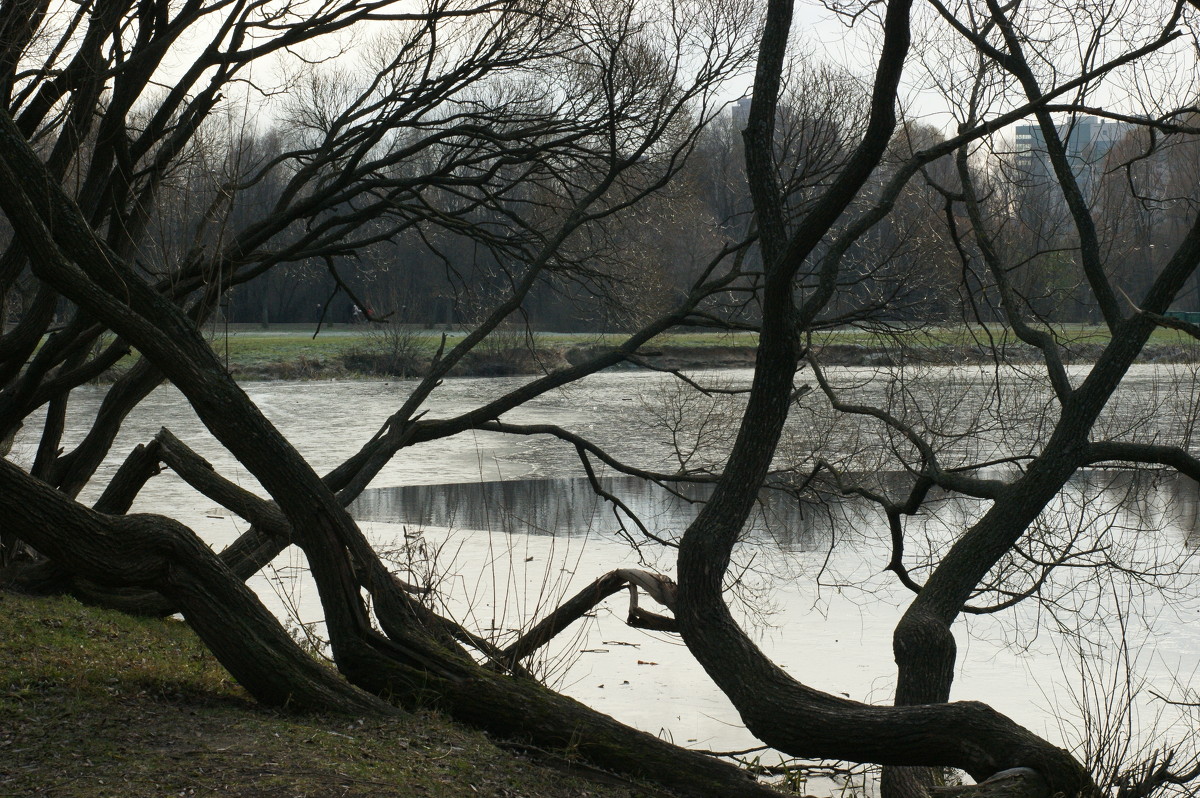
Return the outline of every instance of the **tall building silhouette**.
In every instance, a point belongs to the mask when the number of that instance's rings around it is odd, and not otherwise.
[[[1057,126],[1059,137],[1062,141],[1073,173],[1086,196],[1091,193],[1103,171],[1105,160],[1114,146],[1134,129],[1130,124],[1084,115]],[[1047,148],[1046,141],[1042,128],[1037,123],[1016,126],[1016,166],[1031,186],[1057,182]]]

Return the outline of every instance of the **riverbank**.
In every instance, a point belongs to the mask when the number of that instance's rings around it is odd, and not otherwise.
[[[612,798],[656,794],[652,789],[575,768],[570,763],[503,749],[483,734],[456,725],[433,712],[394,719],[294,715],[266,710],[252,703],[182,622],[145,620],[85,607],[70,599],[38,599],[0,592],[0,795],[52,795],[58,798],[159,798],[163,796],[217,795],[235,798],[282,798],[286,796],[382,798],[488,796],[523,796],[527,798]]]
[[[242,329],[214,331],[211,340],[232,374],[240,379],[338,379],[418,376],[444,341],[449,348],[464,336],[464,332],[340,325],[314,336],[310,327],[281,330]],[[989,364],[996,361],[996,349],[976,331],[956,328],[926,331],[906,336],[902,347],[896,337],[856,330],[835,331],[822,335],[813,343],[825,365],[843,366],[950,365]],[[537,373],[578,363],[622,341],[620,335],[502,332],[467,355],[453,371],[452,376],[505,376]],[[757,338],[754,334],[682,333],[662,336],[644,347],[636,360],[617,367],[689,370],[747,368],[754,365]],[[1192,362],[1200,359],[1200,343],[1176,331],[1159,329],[1141,354],[1141,362]],[[1078,327],[1067,331],[1072,341],[1064,350],[1068,364],[1094,363],[1109,339],[1101,328]],[[1036,363],[1039,351],[997,333],[993,339],[1008,362]]]
[[[467,334],[462,330],[434,330],[411,327],[375,327],[343,324],[323,326],[318,333],[312,325],[281,325],[266,329],[250,325],[205,328],[213,348],[232,375],[241,380],[379,379],[420,376],[438,349],[451,348]],[[980,328],[931,328],[899,336],[853,329],[824,332],[812,343],[826,366],[966,365],[995,363],[998,350],[1007,363],[1037,363],[1041,353],[996,329],[987,337]],[[617,334],[501,332],[489,338],[461,360],[450,376],[488,377],[543,373],[548,370],[574,365],[625,340]],[[660,336],[642,348],[637,358],[614,367],[690,370],[750,368],[754,363],[758,336],[751,333],[684,332]],[[1172,329],[1157,329],[1138,360],[1143,363],[1200,362],[1200,342]],[[1062,353],[1067,365],[1093,363],[1109,340],[1103,328],[1077,325],[1057,332],[1062,340],[1069,340]],[[133,364],[134,357],[128,356],[99,380],[109,382]]]

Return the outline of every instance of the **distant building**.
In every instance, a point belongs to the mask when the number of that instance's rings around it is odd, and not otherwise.
[[[1131,124],[1085,116],[1057,126],[1059,136],[1062,141],[1073,172],[1085,194],[1090,194],[1102,172],[1104,162],[1111,150],[1134,129]],[[1032,186],[1056,182],[1043,131],[1038,124],[1016,126],[1016,166]]]
[[[736,100],[730,109],[731,116],[735,130],[739,131],[744,130],[747,124],[752,98],[748,96]]]

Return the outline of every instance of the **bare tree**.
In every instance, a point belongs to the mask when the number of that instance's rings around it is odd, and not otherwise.
[[[0,57],[6,111],[0,115],[0,202],[14,235],[0,259],[0,286],[24,299],[18,323],[0,339],[0,441],[44,406],[45,420],[30,470],[0,462],[4,533],[46,557],[29,573],[93,598],[147,612],[180,610],[237,679],[261,701],[298,707],[384,712],[434,699],[456,717],[698,795],[767,793],[735,769],[632,730],[535,684],[518,662],[599,598],[628,586],[648,592],[676,614],[630,613],[639,624],[676,630],[761,740],[789,754],[884,764],[889,795],[925,795],[935,782],[930,768],[959,767],[981,782],[1004,773],[1019,793],[1089,794],[1101,787],[1080,761],[984,704],[948,701],[956,654],[949,624],[1013,583],[995,571],[1023,551],[1063,549],[1039,518],[1081,468],[1107,462],[1165,465],[1200,478],[1200,464],[1181,447],[1098,436],[1096,422],[1153,329],[1171,322],[1162,314],[1200,262],[1200,223],[1194,219],[1144,295],[1125,302],[1110,281],[1094,211],[1067,154],[1053,112],[1087,110],[1092,85],[1178,41],[1193,13],[1184,2],[1154,9],[1110,43],[1115,6],[1079,3],[1095,22],[1073,25],[1085,56],[1068,71],[1042,43],[1057,21],[1015,4],[932,4],[933,19],[968,55],[967,79],[954,83],[960,127],[951,137],[897,135],[897,102],[912,46],[911,0],[862,7],[859,25],[879,11],[879,47],[863,125],[791,118],[780,110],[793,9],[790,0],[770,0],[761,30],[746,27],[753,4],[688,0],[660,9],[633,2],[431,1],[417,11],[381,0],[271,6],[196,2],[111,4],[57,13],[43,3],[5,2]],[[504,650],[422,606],[385,567],[344,509],[400,450],[472,429],[556,436],[572,445],[597,492],[621,506],[594,476],[596,462],[666,485],[683,480],[713,483],[714,492],[679,543],[679,587],[650,573],[614,571]],[[442,348],[396,413],[352,458],[318,476],[234,383],[197,329],[229,288],[288,264],[316,264],[366,312],[341,268],[356,252],[412,236],[468,286],[453,252],[464,241],[485,251],[489,283],[472,298],[479,321],[460,343]],[[803,685],[769,661],[732,618],[722,594],[731,554],[761,488],[787,478],[775,471],[788,415],[808,391],[796,379],[804,363],[833,412],[883,427],[907,482],[888,494],[822,462],[809,475],[881,504],[895,533],[890,568],[915,597],[895,632],[896,706],[868,706]],[[946,447],[938,413],[905,417],[892,404],[849,401],[825,373],[811,334],[849,320],[888,320],[907,273],[921,263],[863,245],[887,221],[893,241],[954,257],[986,287],[993,312],[1045,367],[1042,429],[999,478],[984,469],[997,463],[970,446]],[[744,34],[758,35],[757,74],[743,142],[753,225],[720,232],[678,296],[626,315],[627,338],[577,365],[549,371],[456,417],[428,417],[426,404],[453,367],[524,310],[538,285],[588,300],[623,302],[638,276],[615,266],[638,213],[663,197],[717,111],[720,84],[752,61]],[[754,380],[724,467],[674,475],[637,469],[566,429],[499,421],[502,414],[547,391],[628,359],[657,334],[684,325],[759,331]],[[1035,319],[1036,307],[1014,287],[973,153],[998,130],[1034,115],[1073,230],[1072,256],[1112,339],[1085,377],[1066,372],[1067,343]],[[279,146],[225,168],[178,249],[152,246],[156,204],[188,164],[214,161],[203,137],[222,94],[244,84],[266,96],[275,91],[249,67],[281,52],[299,53]],[[133,452],[93,508],[75,502],[127,416],[164,377],[182,391],[208,429],[262,484],[267,501],[219,476],[168,430]],[[337,674],[308,660],[242,583],[290,541],[305,552],[320,594]],[[128,512],[134,496],[162,464],[254,526],[219,557],[174,519]],[[905,558],[905,519],[925,508],[934,487],[992,502],[920,571]],[[142,359],[112,386],[83,444],[60,452],[70,389],[107,369],[133,347]],[[389,29],[357,74],[329,70],[327,40],[363,23]],[[213,37],[166,95],[152,95],[161,63],[187,30],[213,30]],[[1125,794],[1138,795],[1190,777],[1165,758],[1131,771]],[[1159,136],[1190,134],[1187,114],[1123,115]],[[238,218],[230,209],[260,186],[270,206]],[[945,228],[912,209],[943,201]],[[916,401],[920,391],[903,384],[887,396]],[[1045,572],[1066,560],[1033,555]],[[948,433],[960,443],[979,425]]]
[[[521,307],[533,288],[543,283],[578,286],[601,301],[629,277],[594,267],[593,252],[606,246],[606,227],[670,182],[717,108],[714,92],[752,56],[740,30],[752,13],[740,4],[683,3],[664,19],[628,3],[430,2],[416,9],[389,2],[252,5],[223,2],[109,4],[64,10],[40,3],[5,3],[3,45],[5,215],[17,231],[3,255],[3,290],[35,285],[36,295],[3,339],[3,428],[8,439],[38,407],[47,410],[31,471],[3,462],[5,532],[50,560],[36,566],[40,577],[139,611],[179,610],[247,691],[265,702],[299,708],[386,712],[441,696],[436,701],[459,718],[695,793],[753,794],[762,791],[735,768],[677,748],[553,694],[525,676],[484,640],[424,609],[387,571],[344,509],[399,449],[480,425],[537,394],[621,360],[659,332],[687,319],[709,295],[740,280],[738,269],[718,256],[685,296],[615,349],[576,367],[541,377],[477,410],[450,419],[422,419],[424,403],[449,371]],[[350,291],[338,262],[403,234],[416,235],[435,253],[457,238],[485,250],[496,271],[496,289],[479,325],[458,345],[441,351],[405,404],[356,456],[323,478],[315,474],[234,383],[198,328],[229,288],[285,264],[321,263],[336,291]],[[222,479],[167,431],[133,453],[93,509],[73,501],[107,452],[122,421],[164,377],[184,392],[214,435],[257,477],[272,501],[264,501]],[[241,582],[290,542],[306,551],[321,597],[338,675],[306,657]],[[253,529],[219,558],[177,521],[125,512],[162,462],[253,523]],[[259,152],[226,146],[236,161],[214,169],[209,141],[223,94],[246,87],[261,100],[281,93],[263,73],[269,57],[296,52],[300,66],[277,79],[300,88],[282,103],[288,126],[278,145]],[[110,390],[83,443],[67,453],[60,449],[71,389],[110,367],[133,347],[141,358]],[[359,72],[335,74],[324,63],[350,27],[382,36]],[[160,203],[195,174],[205,211],[162,218]],[[196,55],[165,93],[155,90],[169,57],[182,48]],[[252,213],[232,213],[253,191],[270,183],[269,204]],[[195,30],[212,36],[204,45],[186,41]]]
[[[957,136],[925,146],[892,175],[875,202],[839,228],[839,222],[882,158],[895,129],[896,94],[910,44],[910,4],[888,3],[867,129],[839,177],[794,227],[786,224],[769,152],[791,6],[771,3],[746,139],[747,167],[763,249],[762,329],[755,377],[738,436],[711,499],[680,543],[677,619],[689,647],[762,741],[791,754],[898,765],[885,769],[884,790],[891,795],[923,795],[934,783],[932,772],[915,766],[954,766],[981,781],[1014,768],[1018,792],[1088,793],[1098,788],[1080,762],[986,706],[970,702],[948,703],[956,652],[949,625],[965,612],[980,611],[969,602],[982,591],[998,590],[995,571],[1040,533],[1039,517],[1079,469],[1105,462],[1157,464],[1197,477],[1196,460],[1180,447],[1103,438],[1095,424],[1125,373],[1200,259],[1200,228],[1195,221],[1143,295],[1129,303],[1120,299],[1107,275],[1094,212],[1048,107],[1079,108],[1099,78],[1167,46],[1183,34],[1185,6],[1167,4],[1131,38],[1107,41],[1105,25],[1065,28],[1084,43],[1082,61],[1066,74],[1039,36],[1063,21],[1041,16],[1030,6],[933,4],[945,26],[968,45],[977,79],[969,82]],[[895,456],[909,475],[906,488],[886,493],[839,480],[839,484],[882,503],[894,529],[895,550],[888,566],[916,594],[893,636],[898,678],[895,708],[864,705],[805,686],[770,662],[736,624],[722,600],[723,575],[758,488],[767,482],[797,389],[795,374],[806,361],[833,409],[885,427]],[[962,460],[960,451],[940,445],[948,431],[919,413],[903,414],[893,404],[849,401],[821,372],[819,351],[806,346],[806,336],[828,313],[849,244],[884,218],[907,183],[928,163],[957,152],[956,179],[933,183],[945,197],[950,232],[964,264],[982,267],[1007,331],[1041,356],[1052,403],[1028,453],[1006,460],[1019,468],[1008,478],[995,477],[984,468],[995,460]],[[1030,317],[1030,300],[1013,290],[1009,252],[997,247],[986,198],[968,160],[975,142],[1030,113],[1037,121],[1072,231],[1071,256],[1112,337],[1087,375],[1072,379],[1063,366],[1067,342]],[[917,583],[905,557],[905,518],[925,510],[933,488],[985,499],[989,509],[959,532]],[[1157,133],[1186,130],[1186,111],[1162,118],[1136,117],[1136,122]],[[1134,792],[1196,776],[1187,764],[1177,773],[1166,764],[1160,779],[1143,778]],[[1113,20],[1115,7],[1086,4],[1069,12]],[[1006,606],[1036,592],[1036,587],[1007,596]],[[913,395],[901,385],[897,395],[911,400]]]

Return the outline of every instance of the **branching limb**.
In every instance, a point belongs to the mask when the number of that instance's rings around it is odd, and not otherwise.
[[[1165,466],[1173,469],[1195,481],[1200,482],[1200,460],[1180,447],[1155,444],[1147,444],[1127,442],[1101,441],[1090,443],[1085,449],[1082,460],[1084,465],[1093,465],[1106,462],[1126,462]]]
[[[913,426],[883,409],[874,406],[853,404],[842,401],[827,379],[815,357],[809,356],[808,361],[819,386],[829,400],[833,409],[844,413],[874,418],[900,434],[914,447],[921,456],[920,474],[926,476],[936,484],[967,495],[992,499],[996,498],[1005,486],[1002,481],[968,476],[963,471],[942,469],[935,451]]]
[[[627,530],[624,523],[624,517],[631,519],[643,536],[661,545],[673,547],[677,547],[678,544],[664,539],[649,530],[637,514],[632,511],[625,502],[608,490],[601,484],[589,459],[586,449],[577,445],[576,450],[590,485],[594,493],[612,505],[614,514],[617,518],[620,532],[625,539],[636,549],[640,543]]]
[[[1150,320],[1160,327],[1181,331],[1193,338],[1200,339],[1200,325],[1181,319],[1162,314],[1140,309],[1129,299],[1130,304],[1136,312]]]
[[[280,552],[291,539],[291,526],[284,515],[273,502],[262,498],[222,477],[209,463],[184,444],[164,427],[156,434],[155,439],[159,446],[161,460],[197,491],[250,522],[254,526],[280,541]]]
[[[627,357],[628,361],[648,370],[663,373],[670,374],[685,384],[693,388],[706,396],[721,395],[744,395],[749,392],[749,388],[724,388],[713,386],[703,386],[692,379],[680,369],[657,365],[647,360],[643,355]]]
[[[516,424],[497,420],[483,423],[478,429],[518,435],[548,435],[559,439],[597,459],[613,470],[626,475],[640,478],[660,485],[670,491],[670,483],[711,483],[716,481],[716,476],[700,474],[685,474],[658,472],[635,467],[621,461],[588,439],[557,425],[549,424]]]
[[[1040,350],[1054,391],[1061,404],[1066,401],[1072,390],[1056,340],[1047,331],[1035,329],[1026,323],[1004,264],[985,220],[977,192],[974,174],[968,162],[966,147],[958,151],[956,164],[965,202],[978,250],[994,280],[1000,295],[1002,309],[1013,330],[1022,341]],[[952,239],[964,262],[967,257],[954,215],[948,204],[946,216]]]
[[[677,589],[674,583],[665,576],[634,569],[617,569],[600,577],[551,612],[548,616],[525,632],[515,641],[503,649],[503,662],[514,664],[529,656],[609,597],[627,587],[630,592],[630,604],[628,621],[631,626],[667,631],[677,631],[670,619],[643,611],[637,604],[637,591],[639,586],[658,602],[669,609],[674,610]]]
[[[1116,798],[1146,798],[1167,785],[1186,785],[1200,778],[1200,760],[1195,760],[1184,765],[1185,770],[1173,770],[1174,751],[1163,753],[1157,753],[1149,759],[1123,773],[1116,794]]]

